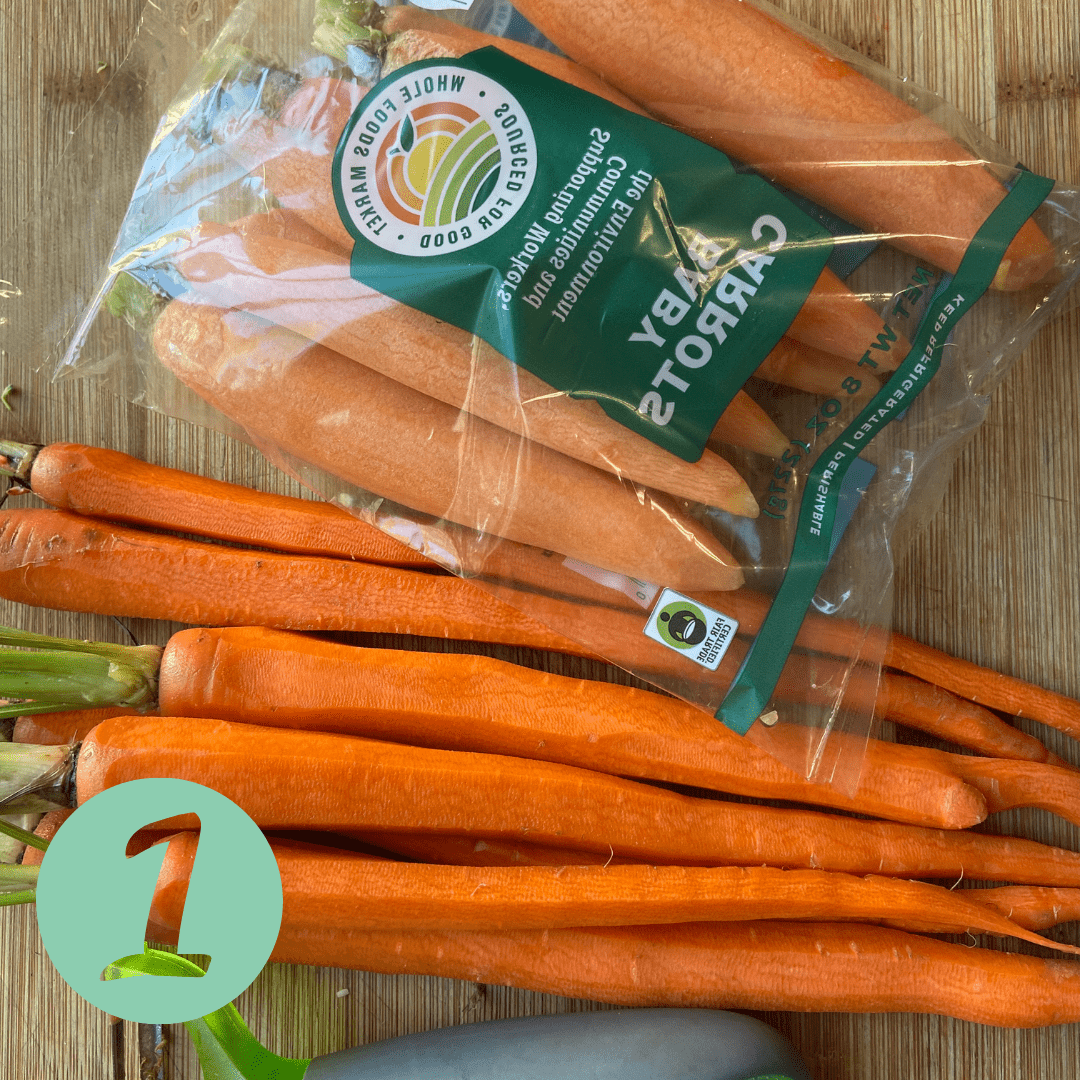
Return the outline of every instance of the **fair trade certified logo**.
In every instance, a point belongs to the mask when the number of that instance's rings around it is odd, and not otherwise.
[[[664,589],[654,607],[643,632],[648,637],[683,655],[709,670],[716,670],[735,636],[739,623],[719,612],[670,589]]]
[[[351,235],[395,254],[424,257],[465,249],[499,232],[514,216],[529,194],[536,175],[537,152],[533,130],[519,101],[490,76],[440,60],[411,65],[378,84],[360,104],[343,133],[335,156],[333,182],[339,212]]]

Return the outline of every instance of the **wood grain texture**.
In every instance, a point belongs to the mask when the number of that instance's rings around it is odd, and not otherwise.
[[[1080,698],[1080,578],[1075,567],[1080,537],[1080,313],[1075,301],[1038,334],[990,402],[984,424],[962,449],[945,487],[943,504],[898,565],[894,609],[896,629],[956,654]],[[138,25],[142,0],[72,0],[64,5],[8,0],[0,9],[0,279],[17,285],[39,263],[51,295],[31,297],[34,303],[55,303],[57,333],[73,315],[64,275],[108,244],[118,208],[86,202],[84,218],[70,225],[71,249],[55,250],[41,243],[56,199],[49,186],[59,175],[93,190],[105,169],[133,175],[139,156],[119,135],[120,117],[131,94],[169,78],[169,71],[117,72]],[[1072,0],[780,0],[785,10],[953,102],[974,124],[1034,170],[1080,186],[1080,35]],[[392,1035],[484,1018],[594,1006],[536,994],[439,980],[276,966],[267,969],[238,1003],[258,1036],[282,1054],[309,1055]],[[1080,1040],[1076,1027],[1018,1032],[923,1016],[769,1015],[762,1015],[796,1041],[818,1080],[1071,1080],[1080,1075]],[[157,462],[294,495],[298,487],[247,446],[124,403],[93,380],[50,384],[32,370],[33,355],[0,354],[0,385],[13,384],[12,411],[0,409],[0,434],[32,441],[81,440],[111,446]],[[119,1080],[108,1019],[67,990],[43,952],[32,911],[0,909],[0,1075],[39,1080]],[[164,642],[172,627],[4,607],[0,622],[71,636]],[[228,6],[227,0],[163,0],[154,10],[183,27],[193,49],[202,46]],[[1001,816],[994,828],[1073,847],[1080,845],[1078,831],[1036,811]],[[65,165],[60,155],[96,101],[116,123],[104,125],[95,155],[80,167]],[[181,1030],[170,1046],[170,1080],[197,1080],[197,1064]],[[1028,723],[1056,752],[1080,765],[1080,752],[1070,740]],[[125,1024],[124,1076],[139,1077],[134,1025]],[[561,671],[572,661],[542,661]]]

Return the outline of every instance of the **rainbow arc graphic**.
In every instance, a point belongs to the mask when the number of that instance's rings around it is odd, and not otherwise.
[[[489,123],[470,107],[454,102],[436,102],[416,107],[392,128],[379,148],[376,159],[376,180],[380,195],[388,212],[409,225],[430,227],[452,225],[463,220],[483,205],[497,183],[501,161],[497,138]]]

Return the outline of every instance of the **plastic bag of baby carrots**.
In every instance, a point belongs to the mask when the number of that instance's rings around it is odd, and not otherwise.
[[[160,125],[83,327],[131,322],[145,343],[117,356],[113,378],[139,371],[140,401],[243,435],[323,495],[410,538],[429,555],[607,658],[627,656],[608,611],[641,636],[631,669],[754,739],[777,711],[829,733],[867,734],[873,716],[847,689],[877,670],[896,541],[906,523],[933,510],[927,476],[981,416],[981,400],[1078,277],[1080,192],[1024,170],[939,101],[760,5],[724,0],[627,0],[574,7],[548,0],[427,10],[434,6],[327,0],[293,5],[287,23],[268,0],[244,0],[177,92]],[[806,760],[823,780],[857,775],[858,761],[818,740]],[[855,626],[838,666],[820,615]],[[77,331],[55,371],[87,371],[85,335]],[[808,684],[802,701],[790,691],[793,670]],[[641,25],[663,27],[661,49]]]

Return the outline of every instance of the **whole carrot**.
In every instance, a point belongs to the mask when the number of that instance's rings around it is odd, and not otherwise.
[[[764,921],[747,923],[492,932],[394,932],[298,930],[278,938],[272,961],[351,968],[393,974],[422,974],[517,987],[614,1004],[857,1013],[917,1012],[944,1015],[993,1026],[1032,1028],[1080,1021],[1080,969],[1075,962],[972,948],[893,929],[848,924]]]
[[[994,888],[980,888],[970,890],[973,898],[980,902],[994,907],[997,911],[1028,929],[1039,931],[1048,929],[1063,923],[1080,921],[1080,890],[1075,889],[1032,886],[1001,886]]]
[[[75,775],[79,802],[110,786],[149,775],[176,777],[206,784],[235,801],[262,827],[270,830],[381,831],[515,839],[681,865],[768,865],[911,877],[960,877],[1063,886],[1080,885],[1080,855],[1029,841],[875,821],[864,821],[813,812],[695,798],[579,768],[495,755],[424,749],[350,737],[193,719],[124,717],[104,721],[83,740]],[[191,827],[181,819],[159,827]]]
[[[1006,193],[1003,186],[984,165],[934,122],[759,6],[739,0],[634,0],[633,4],[603,0],[578,9],[570,21],[560,0],[521,0],[518,10],[566,52],[662,119],[737,157],[849,220],[943,269],[955,272],[972,237]],[[997,289],[1016,290],[1042,280],[1055,264],[1054,252],[1044,233],[1029,219],[1009,246],[993,280]]]
[[[61,745],[77,743],[99,723],[114,716],[126,716],[145,715],[147,711],[121,707],[102,707],[78,710],[41,713],[20,716],[15,722],[13,732],[13,742],[43,745]]]
[[[173,635],[163,653],[158,679],[160,707],[166,715],[200,717],[354,735],[450,750],[465,750],[541,759],[622,776],[663,781],[742,795],[809,803],[922,825],[965,829],[985,817],[984,800],[942,762],[905,761],[900,754],[864,769],[857,789],[851,796],[827,784],[811,782],[701,710],[645,690],[548,674],[480,656],[444,655],[352,647],[282,632],[251,627],[186,630]]]
[[[615,865],[641,861],[571,849],[554,847],[517,840],[512,842],[495,839],[437,835],[389,833],[374,831],[350,832],[348,839],[360,842],[387,854],[417,862],[463,866],[530,866]]]
[[[418,511],[544,549],[555,550],[591,565],[674,587],[734,588],[743,578],[734,560],[705,527],[663,497],[622,484],[614,477],[475,419],[462,429],[455,410],[253,315],[173,300],[157,319],[153,336],[157,357],[180,379],[258,439],[360,487]]]
[[[434,568],[434,564],[422,554],[340,508],[327,503],[272,494],[148,463],[112,449],[68,443],[35,446],[2,440],[0,450],[14,478],[56,508],[133,525],[176,531],[281,551],[341,557],[389,565]]]
[[[1013,937],[1068,952],[1080,953],[1080,948],[1048,941],[966,895],[970,890],[953,891],[925,883],[809,870],[781,870],[767,867],[587,866],[477,867],[405,863],[271,839],[284,891],[282,933],[305,926],[324,931],[374,931],[519,930],[583,927],[755,921],[761,918],[865,922],[886,919],[899,929],[931,927],[950,933],[977,932]],[[178,929],[198,838],[190,832],[171,838],[153,903],[155,920]]]
[[[113,526],[54,510],[0,510],[0,594],[8,600],[58,609],[183,622],[244,625],[259,624],[311,630],[356,630],[495,641],[580,652],[582,648],[461,579],[337,559],[286,555],[220,546]]]

